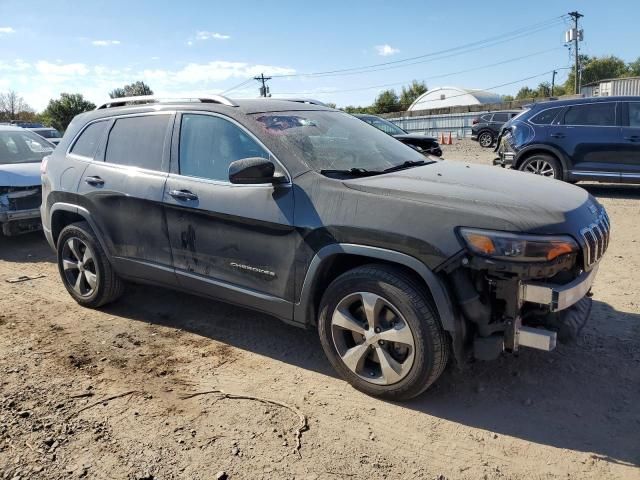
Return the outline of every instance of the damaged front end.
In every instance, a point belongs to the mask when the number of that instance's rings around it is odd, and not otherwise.
[[[40,216],[40,206],[42,198],[41,190],[41,186],[14,187],[0,186],[0,226],[2,233],[6,236],[12,236],[39,230],[42,228]]]
[[[457,298],[459,307],[468,327],[466,346],[476,359],[489,360],[497,358],[503,351],[516,352],[522,346],[548,351],[555,349],[557,341],[566,343],[576,339],[589,318],[591,307],[590,291],[598,269],[598,263],[608,245],[610,223],[603,209],[593,235],[582,230],[580,243],[569,236],[550,236],[524,235],[504,232],[470,229],[460,229],[459,235],[467,247],[465,252],[446,267],[451,288]]]

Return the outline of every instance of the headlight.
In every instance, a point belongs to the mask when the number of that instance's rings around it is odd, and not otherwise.
[[[540,262],[551,261],[562,255],[578,251],[578,246],[572,238],[567,236],[546,236],[519,234],[498,231],[484,230],[469,228],[461,228],[459,232],[465,243],[472,252],[480,255],[502,260],[507,260],[523,262]]]

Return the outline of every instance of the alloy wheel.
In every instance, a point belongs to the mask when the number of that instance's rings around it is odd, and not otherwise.
[[[98,277],[95,256],[92,250],[84,241],[77,237],[70,237],[64,244],[62,252],[62,268],[65,280],[78,296],[87,297],[92,295],[98,285]]]
[[[532,160],[525,166],[524,171],[547,177],[555,177],[555,170],[553,166],[547,161],[543,159],[536,160]]]
[[[493,142],[493,138],[490,134],[485,132],[481,134],[479,138],[479,142],[481,146],[486,148],[490,147]]]
[[[407,376],[413,366],[415,353],[415,344],[414,335],[408,323],[392,303],[379,295],[368,292],[357,292],[344,297],[338,304],[332,315],[331,322],[332,338],[337,352],[346,367],[365,381],[380,385],[390,385],[398,382]]]

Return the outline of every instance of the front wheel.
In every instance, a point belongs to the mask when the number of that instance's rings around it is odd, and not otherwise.
[[[446,366],[449,353],[448,339],[422,286],[400,269],[378,265],[369,265],[354,269],[340,276],[330,284],[322,299],[318,326],[321,343],[326,355],[337,372],[355,388],[368,394],[394,400],[404,400],[417,396],[435,382]]]
[[[519,170],[551,178],[562,179],[562,172],[560,164],[556,158],[546,154],[535,154],[530,157],[525,159],[520,166]]]
[[[494,142],[494,140],[493,136],[490,132],[486,131],[483,131],[478,137],[478,141],[480,145],[484,148],[488,148],[492,146]]]

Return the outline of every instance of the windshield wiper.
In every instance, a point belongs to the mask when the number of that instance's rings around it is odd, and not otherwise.
[[[401,170],[414,167],[416,166],[420,166],[435,163],[435,161],[428,162],[424,160],[417,161],[406,161],[403,163],[383,170],[384,173],[392,172]]]
[[[320,170],[320,174],[343,174],[355,176],[362,176],[360,177],[376,175],[384,172],[378,171],[369,170],[362,168],[352,168],[350,169],[326,169]]]

